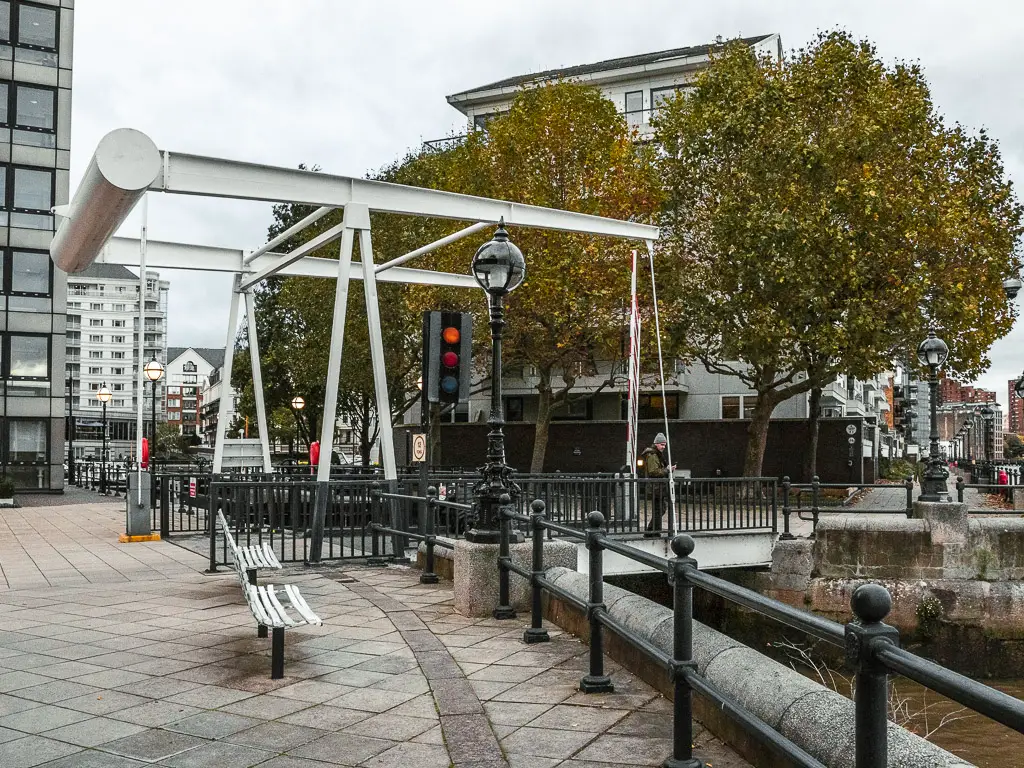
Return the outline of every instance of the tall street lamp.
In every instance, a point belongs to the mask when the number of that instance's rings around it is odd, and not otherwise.
[[[111,399],[112,395],[111,392],[104,383],[97,393],[97,399],[102,403],[102,436],[101,459],[100,488],[100,494],[106,494],[106,487],[107,441],[107,404]]]
[[[305,407],[305,400],[300,396],[296,395],[291,401],[291,407],[295,413],[294,414],[296,424],[301,436],[305,439],[305,433],[299,414]]]
[[[68,446],[68,467],[67,480],[69,485],[74,484],[75,480],[74,442],[75,432],[75,426],[74,405],[75,401],[74,386],[74,377],[68,377],[67,382],[69,407],[68,412],[67,438]]]
[[[938,369],[947,359],[949,350],[946,344],[936,336],[934,330],[929,330],[928,336],[918,347],[917,356],[920,363],[927,366],[930,371],[929,385],[930,395],[930,444],[928,465],[922,481],[922,492],[918,500],[929,502],[949,502],[950,498],[946,484],[948,472],[940,457],[938,441],[939,437],[937,415]]]
[[[504,325],[504,297],[523,282],[526,272],[525,260],[521,251],[510,241],[502,218],[491,240],[479,248],[472,261],[472,272],[479,285],[487,292],[492,346],[491,395],[487,459],[481,481],[474,487],[474,527],[464,534],[467,541],[479,543],[497,543],[501,539],[498,528],[499,510],[504,495],[507,499],[519,496],[520,489],[510,478],[510,467],[506,466],[503,432],[504,420],[502,396],[502,369],[501,344]]]
[[[157,383],[162,377],[164,373],[164,365],[154,356],[144,367],[145,376],[152,384],[152,408],[151,412],[152,418],[151,422],[152,426],[151,432],[152,442],[150,446],[149,464],[151,479],[151,508],[155,505],[156,493],[156,461],[157,439],[156,409],[157,391]]]

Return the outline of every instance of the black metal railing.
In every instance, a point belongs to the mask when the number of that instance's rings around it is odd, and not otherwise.
[[[751,713],[698,672],[693,655],[693,588],[702,589],[823,641],[845,649],[848,663],[856,669],[854,704],[856,768],[884,768],[887,764],[888,720],[888,675],[899,674],[1024,734],[1024,702],[965,677],[899,647],[899,630],[882,622],[891,609],[891,596],[880,584],[863,584],[854,591],[850,604],[856,619],[844,626],[697,570],[697,562],[691,556],[696,543],[689,535],[679,533],[671,542],[675,558],[662,558],[608,536],[605,518],[600,512],[589,512],[585,531],[548,521],[545,501],[533,500],[529,516],[505,510],[499,554],[499,604],[495,617],[515,617],[509,602],[509,579],[512,572],[528,580],[531,586],[531,625],[523,634],[526,643],[544,642],[550,638],[543,626],[542,595],[545,591],[586,614],[589,625],[589,670],[579,683],[583,693],[611,691],[615,685],[605,671],[603,633],[606,628],[663,667],[674,686],[672,765],[696,765],[692,751],[692,694],[694,690],[726,714],[763,745],[799,766],[822,768],[824,764]],[[673,650],[670,655],[608,614],[603,595],[603,551],[612,552],[667,574],[673,587]],[[586,601],[546,579],[542,545],[546,531],[585,542],[589,561],[589,595]],[[534,555],[530,571],[515,565],[509,555],[509,521],[530,526]]]
[[[317,490],[317,483],[285,479],[240,481],[232,477],[214,476],[210,480],[207,502],[207,519],[214,519],[217,510],[222,511],[239,546],[268,544],[281,562],[304,562],[308,560],[310,535]],[[330,481],[321,560],[362,559],[391,553],[390,544],[375,534],[370,526],[372,510],[372,480]],[[211,572],[230,562],[226,544],[217,526],[208,528],[209,538],[209,563]]]
[[[848,512],[854,514],[905,514],[908,519],[913,515],[913,478],[907,476],[902,484],[873,483],[869,484],[823,483],[815,476],[810,484],[792,484],[788,476],[783,478],[780,487],[783,524],[782,540],[795,538],[791,532],[791,519],[794,514],[801,520],[813,523],[810,538],[814,537],[821,513]],[[897,503],[891,506],[850,506],[860,493],[869,490],[900,495]],[[839,495],[828,491],[840,491]]]
[[[1000,499],[1004,502],[1013,506],[1014,502],[1014,495],[1018,494],[1017,499],[1024,497],[1024,486],[1011,484],[987,483],[966,483],[962,476],[958,476],[955,485],[957,499],[958,503],[965,503],[966,491],[972,490],[996,500]],[[1020,515],[1024,513],[1021,509],[1001,508],[996,506],[990,507],[980,507],[974,506],[969,508],[969,513],[995,515],[1003,514],[1014,515]]]

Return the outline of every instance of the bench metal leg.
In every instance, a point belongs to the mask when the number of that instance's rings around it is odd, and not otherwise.
[[[247,569],[246,573],[249,585],[257,586],[257,571],[254,569]],[[268,635],[266,625],[258,624],[257,636],[260,638],[266,638]]]
[[[271,679],[280,679],[284,677],[284,627],[274,627],[272,634],[272,670]],[[265,631],[265,627],[261,628]]]

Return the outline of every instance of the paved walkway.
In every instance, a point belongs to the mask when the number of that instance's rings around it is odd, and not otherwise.
[[[286,768],[339,766],[442,768],[618,768],[659,765],[670,754],[670,704],[652,689],[611,662],[606,662],[618,690],[614,694],[582,695],[576,689],[586,666],[586,647],[551,626],[551,643],[527,646],[520,640],[525,621],[473,620],[454,614],[450,584],[422,586],[414,569],[348,566],[287,573],[324,620],[324,626],[286,632],[286,679],[270,681],[269,639],[259,639],[233,574],[203,575],[204,558],[168,542],[122,545],[115,542],[124,511],[118,502],[93,503],[0,511],[0,761],[1,767],[128,768],[152,764],[173,768]],[[703,757],[718,768],[748,765],[698,727],[697,745]]]

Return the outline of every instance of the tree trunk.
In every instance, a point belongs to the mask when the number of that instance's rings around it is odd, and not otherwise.
[[[808,407],[808,417],[809,437],[807,454],[805,458],[805,482],[810,482],[817,473],[816,464],[819,436],[822,389],[814,386],[810,391]]]
[[[551,418],[551,407],[552,395],[550,383],[550,371],[541,371],[538,387],[538,410],[536,420],[535,437],[531,462],[530,472],[534,474],[543,472]]]
[[[748,441],[745,452],[743,473],[745,477],[757,477],[761,476],[764,455],[766,449],[767,437],[771,414],[776,404],[775,400],[766,393],[758,393],[756,407],[750,424],[748,428]]]

